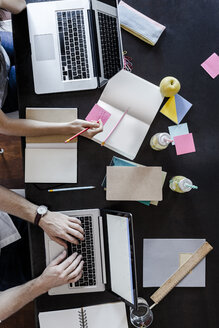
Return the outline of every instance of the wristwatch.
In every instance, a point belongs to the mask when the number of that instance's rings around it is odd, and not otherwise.
[[[39,225],[39,222],[42,217],[45,216],[48,211],[48,208],[44,205],[40,205],[37,209],[37,213],[35,219],[34,218],[34,223],[35,225]]]

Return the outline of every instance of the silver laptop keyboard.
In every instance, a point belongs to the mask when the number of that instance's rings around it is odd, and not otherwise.
[[[65,81],[81,79],[85,79],[90,77],[89,71],[87,49],[85,31],[83,10],[73,10],[69,11],[56,11],[58,27],[58,31],[60,46],[60,56],[61,64],[62,80]]]
[[[94,253],[93,236],[92,217],[90,216],[87,216],[83,217],[78,217],[78,218],[81,222],[81,226],[83,227],[85,235],[84,234],[85,240],[83,241],[79,241],[79,245],[76,245],[68,243],[68,251],[69,255],[75,252],[82,255],[82,258],[84,262],[83,271],[83,275],[81,279],[73,285],[74,284],[69,284],[70,287],[88,286],[92,286],[96,285],[96,274],[95,270]]]
[[[118,72],[121,68],[119,49],[118,33],[117,24],[117,19],[114,17],[105,14],[100,12],[98,12],[98,16],[100,32],[101,45],[102,51],[103,65],[104,73],[104,77],[108,79],[110,78]]]

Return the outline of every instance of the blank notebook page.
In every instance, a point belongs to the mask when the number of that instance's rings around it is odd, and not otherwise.
[[[39,313],[39,318],[40,328],[81,328],[79,321],[79,315],[80,309],[71,309],[69,310],[51,311],[47,312],[43,312]]]
[[[94,306],[87,307],[85,308],[87,316],[88,326],[88,328],[128,328],[125,304],[121,302],[117,302],[119,303],[111,303]]]

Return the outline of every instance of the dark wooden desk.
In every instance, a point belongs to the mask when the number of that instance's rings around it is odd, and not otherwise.
[[[214,80],[200,67],[201,63],[215,51],[219,54],[218,31],[219,2],[214,0],[185,1],[171,0],[126,1],[126,2],[167,27],[156,46],[148,45],[126,32],[122,32],[124,48],[133,59],[134,73],[158,85],[161,79],[168,75],[176,76],[180,80],[182,87],[180,94],[194,105],[183,121],[188,123],[190,132],[193,133],[197,152],[181,156],[176,156],[174,147],[170,146],[166,151],[154,152],[149,145],[150,137],[157,132],[165,131],[172,122],[162,115],[158,113],[142,146],[135,160],[136,162],[147,165],[161,165],[168,174],[164,189],[164,199],[158,207],[152,206],[148,207],[136,202],[106,202],[105,193],[100,185],[105,174],[106,167],[115,153],[83,138],[79,138],[78,149],[78,185],[97,185],[96,190],[51,194],[46,191],[48,184],[26,184],[27,198],[35,203],[48,205],[51,210],[58,210],[103,207],[133,212],[136,246],[139,295],[149,300],[149,296],[154,292],[155,288],[142,288],[142,260],[143,238],[206,238],[214,247],[214,251],[207,256],[206,288],[175,288],[154,310],[154,318],[153,327],[201,328],[218,326],[219,321],[216,309],[219,300],[218,293],[218,237],[219,225],[217,204],[218,178],[218,155],[219,95],[219,76]],[[102,90],[46,95],[36,95],[33,90],[33,84],[26,16],[26,12],[13,18],[15,45],[17,60],[17,77],[19,92],[20,114],[24,118],[26,106],[55,107],[79,107],[79,118],[84,118],[90,109],[98,99]],[[107,293],[97,293],[93,294],[50,297],[46,294],[36,300],[36,311],[42,311],[68,308],[116,300]],[[32,226],[30,228],[33,277],[39,275],[45,267],[45,260],[42,230]],[[183,195],[172,192],[168,186],[168,180],[178,173],[190,178],[200,189]]]

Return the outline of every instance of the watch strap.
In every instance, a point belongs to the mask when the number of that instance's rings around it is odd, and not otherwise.
[[[37,213],[35,217],[34,222],[35,225],[39,225],[39,222],[42,217],[42,215],[38,213]]]

